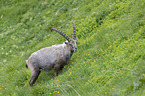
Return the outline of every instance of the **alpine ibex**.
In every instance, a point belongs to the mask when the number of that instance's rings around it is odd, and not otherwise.
[[[61,71],[65,65],[69,64],[69,62],[73,53],[77,51],[78,47],[77,49],[77,41],[75,29],[75,25],[73,21],[73,38],[71,39],[64,33],[61,31],[55,28],[52,28],[51,31],[53,30],[57,32],[61,35],[66,39],[68,40],[63,43],[64,44],[53,45],[50,47],[43,48],[31,54],[31,55],[28,59],[27,61],[26,59],[26,65],[31,71],[31,77],[29,83],[31,87],[34,84],[38,77],[41,71],[48,71],[52,69],[54,69],[54,75],[57,76],[59,71]]]

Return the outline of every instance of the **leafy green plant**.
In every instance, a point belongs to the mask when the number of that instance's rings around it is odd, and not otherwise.
[[[91,1],[87,0],[58,0],[60,1],[54,0],[24,0],[2,0],[0,4],[0,54],[0,95],[5,96],[19,96],[23,95],[32,96],[69,96],[67,95],[74,96],[80,95],[85,96],[97,96],[95,95],[104,96],[137,96],[144,95],[145,93],[144,79],[145,75],[145,59],[145,15],[144,16],[145,9],[145,1],[143,0],[100,0],[95,0]],[[69,36],[72,36],[72,21],[74,21],[76,25],[76,34],[78,37],[78,52],[75,53],[72,58],[69,65],[65,66],[64,70],[58,76],[54,78],[53,70],[47,73],[41,73],[36,83],[33,87],[30,87],[28,82],[31,75],[30,70],[25,68],[25,62],[32,53],[42,48],[57,44],[63,43],[66,40],[58,34],[49,30],[53,27],[61,30]]]

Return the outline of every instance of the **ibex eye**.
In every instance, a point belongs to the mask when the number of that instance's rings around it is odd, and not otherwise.
[[[70,44],[71,47],[74,47],[72,46],[74,45]]]

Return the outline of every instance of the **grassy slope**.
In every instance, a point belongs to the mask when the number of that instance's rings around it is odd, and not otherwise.
[[[7,95],[20,96],[25,95],[30,96],[43,95],[62,96],[69,95],[73,96],[77,95],[88,96],[88,95],[93,96],[100,95],[98,96],[108,95],[113,96],[111,95],[119,96],[124,95],[131,96],[144,95],[145,93],[144,89],[145,89],[145,43],[145,14],[144,16],[145,8],[145,0],[97,0],[90,2],[90,0],[78,0],[80,1],[72,0],[61,0],[57,1],[53,0],[36,0],[24,0],[6,0],[8,1],[2,0],[0,3],[0,16],[4,15],[0,20],[0,51],[1,55],[0,64],[0,95]],[[74,54],[69,65],[65,67],[63,71],[59,76],[54,79],[53,76],[53,70],[47,73],[41,73],[34,87],[30,88],[28,83],[31,73],[29,69],[25,69],[25,61],[33,52],[38,50],[41,48],[52,45],[62,43],[65,39],[61,36],[55,32],[51,32],[50,29],[53,27],[58,28],[63,31],[70,36],[72,35],[72,21],[74,21],[76,25],[77,34],[78,38],[78,52]]]

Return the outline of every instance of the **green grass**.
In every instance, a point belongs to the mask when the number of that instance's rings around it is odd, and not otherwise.
[[[145,92],[145,49],[145,1],[143,0],[72,0],[30,0],[2,0],[0,3],[0,46],[0,93],[1,96],[69,96],[79,96],[77,95],[86,96],[144,96]],[[61,74],[55,78],[53,77],[54,70],[47,73],[42,72],[33,87],[29,87],[29,80],[31,75],[31,71],[25,68],[25,62],[32,53],[42,48],[50,46],[56,44],[62,43],[65,39],[57,33],[50,30],[52,27],[57,28],[61,30],[71,37],[72,35],[72,21],[74,21],[76,25],[76,32],[78,39],[78,52],[74,53],[71,59],[70,64],[66,66]]]

